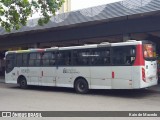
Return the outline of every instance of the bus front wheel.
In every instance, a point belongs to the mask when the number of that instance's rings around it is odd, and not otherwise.
[[[27,88],[27,82],[25,78],[23,76],[20,80],[19,85],[20,83],[20,88],[25,89]]]
[[[88,89],[88,84],[86,80],[82,78],[78,79],[75,83],[75,89],[77,93],[84,94],[88,92],[89,88]]]

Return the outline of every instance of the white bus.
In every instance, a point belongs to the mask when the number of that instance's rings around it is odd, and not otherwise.
[[[10,83],[19,84],[21,88],[27,88],[28,85],[49,86],[74,88],[79,93],[86,93],[90,89],[137,89],[149,87],[157,84],[158,79],[157,74],[157,66],[155,48],[155,44],[150,41],[142,41],[130,40],[126,42],[114,43],[109,43],[105,42],[100,44],[86,45],[81,46],[61,47],[55,47],[43,49],[30,49],[26,50],[10,51],[6,52],[6,63],[5,82]]]

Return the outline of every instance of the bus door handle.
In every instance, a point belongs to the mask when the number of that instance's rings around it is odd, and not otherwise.
[[[41,77],[43,77],[43,71],[41,71]]]

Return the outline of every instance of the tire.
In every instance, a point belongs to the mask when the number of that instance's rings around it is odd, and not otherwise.
[[[20,88],[25,89],[27,88],[27,82],[25,78],[21,78],[19,83],[20,87]]]
[[[86,80],[82,78],[78,79],[75,83],[75,88],[76,92],[81,94],[85,94],[89,91],[88,84]]]

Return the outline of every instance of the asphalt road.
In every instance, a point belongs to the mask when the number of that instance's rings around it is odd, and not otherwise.
[[[0,83],[0,111],[160,111],[160,93],[144,89],[142,90],[93,90],[88,93],[89,94],[83,95],[77,94],[74,90],[74,89],[63,88],[45,87],[38,87],[32,86],[25,90],[21,89],[16,85]],[[61,119],[66,119],[64,118],[58,118]],[[79,119],[83,119],[81,118],[76,118]],[[95,118],[98,119],[100,118]],[[146,117],[145,120],[147,119]],[[155,117],[154,120],[156,119]]]

